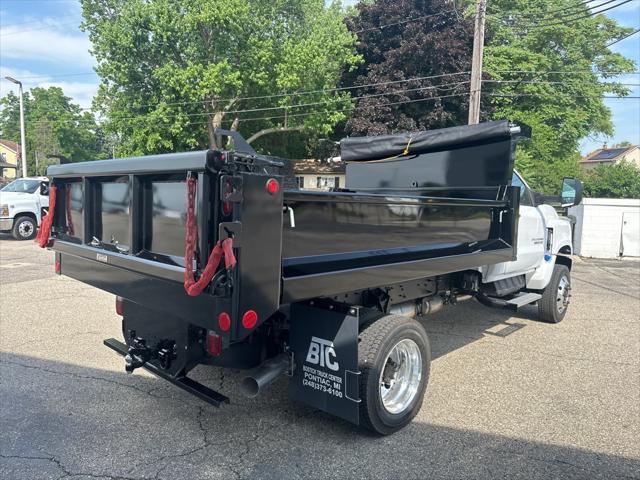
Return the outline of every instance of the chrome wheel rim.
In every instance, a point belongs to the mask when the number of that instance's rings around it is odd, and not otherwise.
[[[558,313],[562,314],[566,309],[569,304],[570,298],[570,291],[571,289],[570,282],[567,276],[562,276],[560,280],[558,285],[557,298],[557,307]]]
[[[26,238],[30,236],[33,232],[34,228],[31,222],[26,221],[22,221],[18,226],[18,231],[21,237]]]
[[[399,414],[405,411],[410,406],[418,391],[422,374],[422,362],[420,350],[416,342],[410,339],[403,339],[393,347],[384,362],[379,381],[382,404],[386,411],[392,414]]]

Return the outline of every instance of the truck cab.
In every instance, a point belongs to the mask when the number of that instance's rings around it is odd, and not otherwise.
[[[570,256],[573,252],[572,237],[572,227],[569,219],[559,215],[553,205],[564,207],[580,203],[582,196],[581,182],[572,178],[565,178],[562,183],[560,196],[545,196],[533,191],[519,173],[513,170],[512,185],[520,188],[520,200],[516,249],[516,258],[511,261],[484,266],[478,269],[482,277],[482,283],[487,291],[495,297],[507,297],[517,291],[523,291],[538,302],[542,319],[556,323],[564,317],[570,294],[570,272],[572,263]],[[557,295],[555,309],[544,312],[544,302],[535,296],[550,295],[551,289]],[[565,273],[557,278],[557,285],[550,285],[554,279],[554,272],[561,270]]]
[[[13,181],[5,186],[0,191],[0,232],[10,232],[16,240],[28,240],[35,237],[37,229],[41,223],[42,215],[47,213],[49,202],[49,179],[45,177],[24,177]]]

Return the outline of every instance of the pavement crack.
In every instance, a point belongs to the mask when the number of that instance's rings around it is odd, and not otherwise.
[[[55,479],[60,480],[71,477],[80,476],[112,480],[148,480],[150,479],[139,477],[133,477],[105,474],[101,474],[90,472],[75,472],[71,471],[55,456],[48,454],[46,456],[14,455],[10,455],[0,454],[0,458],[10,459],[31,460],[39,460],[52,462],[63,474]]]
[[[137,386],[124,383],[98,376],[86,375],[73,372],[66,372],[50,369],[44,367],[33,365],[24,364],[22,363],[9,360],[0,360],[0,365],[4,364],[13,365],[28,369],[32,369],[56,375],[69,376],[76,378],[94,380],[116,385],[135,390],[146,395],[155,396],[150,393],[150,390],[146,390]]]

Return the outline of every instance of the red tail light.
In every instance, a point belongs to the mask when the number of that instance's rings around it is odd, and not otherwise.
[[[255,327],[257,323],[258,317],[257,313],[253,310],[249,310],[244,313],[244,314],[242,318],[242,324],[245,329],[251,329]]]
[[[61,262],[59,261],[55,261],[55,273],[59,275],[61,274]]]
[[[231,318],[229,314],[225,312],[223,312],[219,314],[218,319],[218,325],[221,331],[226,332],[230,330],[231,324]]]
[[[280,187],[279,182],[275,179],[272,178],[268,180],[266,184],[266,188],[269,194],[274,195],[278,193],[280,189]]]
[[[218,336],[214,331],[208,331],[206,343],[206,348],[208,353],[213,356],[219,356],[222,352],[222,337]]]
[[[124,311],[123,298],[119,296],[116,296],[116,305],[115,303],[116,313],[121,316],[123,316],[124,315]]]
[[[222,212],[224,216],[229,216],[232,212],[232,206],[230,202],[223,202],[222,205]]]

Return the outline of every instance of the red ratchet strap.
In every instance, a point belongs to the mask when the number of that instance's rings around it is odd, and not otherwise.
[[[185,290],[189,296],[198,296],[209,284],[212,280],[217,270],[223,255],[225,260],[225,266],[228,271],[236,265],[236,260],[233,250],[233,238],[228,238],[222,241],[217,242],[209,256],[207,263],[197,282],[194,277],[193,266],[193,260],[197,238],[197,226],[195,216],[195,201],[197,184],[195,178],[187,177],[187,188],[188,194],[186,228],[184,286]]]
[[[45,248],[49,243],[49,239],[51,232],[52,225],[55,212],[56,197],[57,191],[56,186],[51,186],[49,190],[49,210],[46,216],[42,218],[40,228],[37,235],[35,241],[41,248]]]

